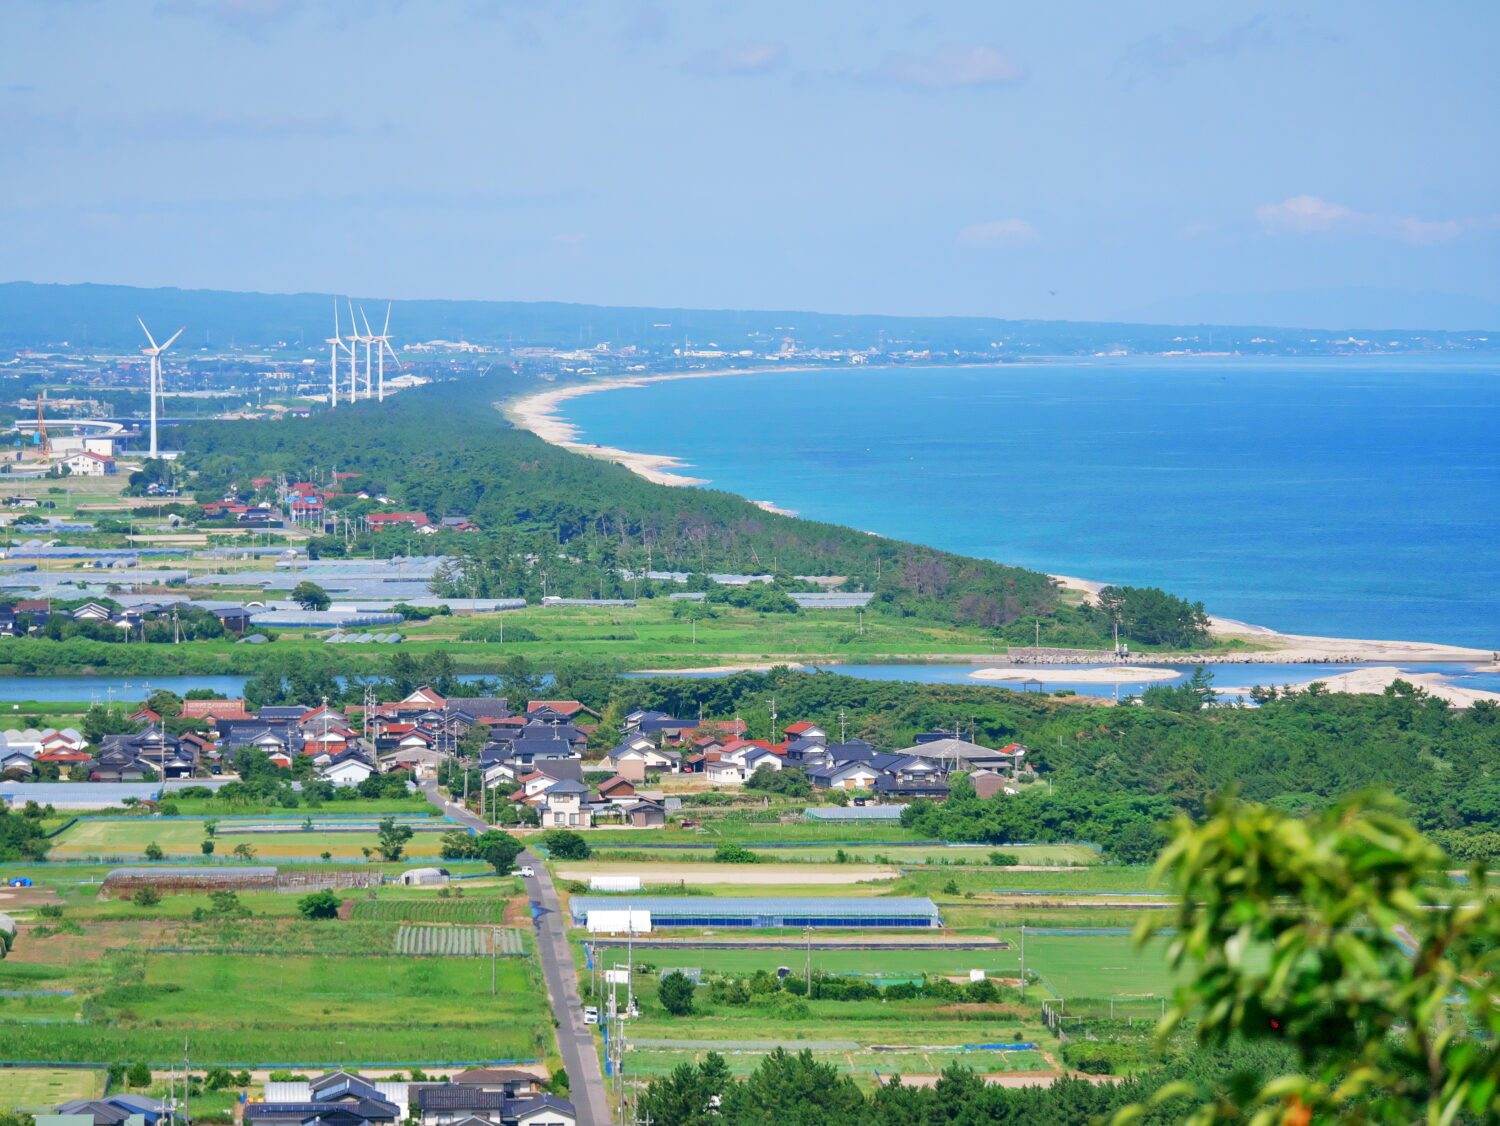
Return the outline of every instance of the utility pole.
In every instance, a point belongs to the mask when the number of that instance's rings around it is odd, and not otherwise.
[[[804,927],[804,934],[806,941],[806,959],[805,974],[806,992],[805,996],[807,1000],[811,1001],[811,943],[812,927]]]
[[[1026,986],[1025,955],[1025,944],[1026,926],[1023,922],[1021,926],[1020,974],[1021,983],[1020,987],[1021,999],[1024,1004]]]

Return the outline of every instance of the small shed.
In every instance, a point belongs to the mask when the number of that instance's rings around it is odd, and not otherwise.
[[[404,885],[447,885],[450,880],[450,874],[446,869],[438,867],[421,867],[407,870],[400,875],[397,882]]]

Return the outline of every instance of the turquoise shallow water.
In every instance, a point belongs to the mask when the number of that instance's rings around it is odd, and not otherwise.
[[[833,522],[1059,573],[1161,587],[1205,603],[1216,613],[1293,632],[1434,641],[1500,649],[1500,363],[1466,355],[1392,359],[1105,359],[985,368],[910,368],[776,373],[659,383],[569,399],[563,411],[588,441],[680,457],[714,485]]]

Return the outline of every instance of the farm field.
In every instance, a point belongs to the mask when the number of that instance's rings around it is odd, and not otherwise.
[[[906,845],[842,846],[842,850],[849,859],[865,862],[886,862],[899,865],[957,865],[991,866],[990,853],[999,851],[1016,857],[1022,866],[1075,866],[1098,865],[1099,856],[1094,850],[1084,845],[1060,845],[982,846],[914,846]],[[767,850],[762,854],[768,859],[784,862],[791,861],[834,862],[841,846],[835,846]]]
[[[502,955],[518,955],[525,952],[526,945],[521,932],[513,928],[474,926],[449,926],[401,925],[395,934],[394,947],[397,954],[408,956],[441,955],[459,957]]]
[[[103,1093],[105,1076],[102,1071],[82,1069],[26,1068],[0,1069],[0,1110],[49,1110],[58,1103],[74,1099],[96,1098]]]
[[[984,969],[989,976],[1015,978],[1019,971],[1019,952],[997,944],[993,949],[959,950],[811,950],[813,973],[855,975],[877,980],[907,980],[924,975],[968,978],[969,970]],[[661,971],[695,968],[720,974],[748,976],[758,969],[774,973],[778,967],[787,967],[795,977],[805,973],[807,951],[795,946],[772,950],[717,949],[701,947],[673,948],[636,948],[636,963],[649,963]],[[609,946],[595,951],[595,961],[601,968],[627,964],[627,950]],[[832,940],[827,936],[820,936],[819,941]]]
[[[489,959],[427,958],[422,959],[202,954],[180,955],[118,952],[107,957],[108,984],[95,994],[89,1021],[69,1024],[0,1024],[0,1037],[15,1057],[107,1062],[122,1058],[162,1061],[180,1057],[183,1037],[190,1039],[194,1059],[204,1064],[330,1066],[397,1061],[408,1063],[541,1058],[550,1050],[550,1021],[536,972],[529,960],[510,958],[497,963],[498,993],[491,997]]]
[[[1013,1072],[1052,1072],[1052,1066],[1041,1051],[924,1050],[892,1051],[852,1044],[841,1049],[814,1049],[813,1054],[818,1062],[831,1065],[859,1080],[889,1079],[899,1075],[937,1075],[947,1066],[956,1063],[987,1074]],[[724,1058],[732,1074],[742,1077],[750,1074],[768,1053],[768,1049],[742,1049],[730,1044],[720,1044],[716,1049],[711,1046],[671,1049],[643,1047],[628,1052],[628,1074],[644,1079],[666,1074],[684,1062],[700,1062],[710,1050],[717,1050]],[[800,1051],[798,1040],[790,1040],[784,1045],[788,1051]]]
[[[791,1017],[777,1012],[775,1006],[720,1006],[707,1002],[707,990],[698,990],[697,1012],[685,1018],[668,1017],[655,1002],[653,981],[636,986],[643,1016],[629,1023],[628,1040],[651,1054],[642,1064],[664,1070],[713,1048],[748,1071],[769,1048],[778,1043],[792,1050],[811,1046],[815,1054],[845,1071],[857,1074],[889,1074],[906,1065],[912,1073],[932,1073],[958,1057],[985,1071],[1038,1070],[1049,1066],[1044,1054],[1057,1043],[1035,1019],[1002,1005],[947,1005],[934,1001],[870,1002],[813,1001],[806,1004],[806,1016]],[[999,1043],[1037,1043],[1037,1051],[967,1051],[966,1044]]]
[[[205,839],[204,822],[149,819],[109,820],[94,818],[79,821],[56,838],[49,855],[55,859],[99,857],[144,857],[146,846],[154,841],[168,857],[193,858],[206,863],[234,863],[233,849],[242,842],[254,850],[255,861],[275,859],[317,860],[325,850],[340,860],[363,859],[363,847],[373,850],[379,839],[376,832],[302,832],[267,834],[232,834],[216,838],[214,855],[206,860],[199,845]],[[440,847],[440,834],[418,833],[406,844],[406,854],[415,859],[437,857]]]
[[[353,907],[352,918],[357,921],[375,921],[468,924],[500,923],[509,900],[496,897],[471,897],[459,899],[444,899],[433,897],[422,899],[406,899],[358,900]]]
[[[977,895],[1013,897],[1049,901],[1066,901],[1071,896],[1085,903],[1098,899],[1107,900],[1113,895],[1124,901],[1142,900],[1148,903],[1165,895],[1153,889],[1150,869],[1106,866],[1077,870],[1029,872],[1012,869],[956,866],[906,870],[900,885],[905,893],[939,895],[951,880],[962,893],[973,892]]]
[[[863,842],[911,842],[919,839],[917,834],[896,824],[833,825],[802,821],[787,824],[752,822],[728,818],[710,820],[702,831],[675,829],[619,829],[595,834],[591,841],[597,840],[599,848],[628,847],[655,844],[701,844],[711,848],[722,841],[733,841],[752,845],[757,842],[803,842],[832,849],[856,847]],[[927,846],[929,850],[939,846]]]
[[[1044,996],[1105,999],[1124,996],[1157,998],[1169,995],[1177,979],[1165,959],[1165,942],[1159,941],[1142,949],[1135,948],[1131,935],[1057,935],[1035,934],[1028,931],[1026,938],[1026,966],[1042,978]],[[1003,936],[1019,948],[1020,935],[1017,931]]]

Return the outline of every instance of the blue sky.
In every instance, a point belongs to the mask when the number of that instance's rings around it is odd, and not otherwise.
[[[1500,80],[1493,62],[1500,5],[1483,3],[1059,0],[903,3],[869,0],[6,0],[0,11],[7,61],[0,83],[0,279],[710,307],[1092,319],[1257,319],[1270,308],[1318,325],[1374,308],[1398,327],[1500,327],[1500,222]]]

